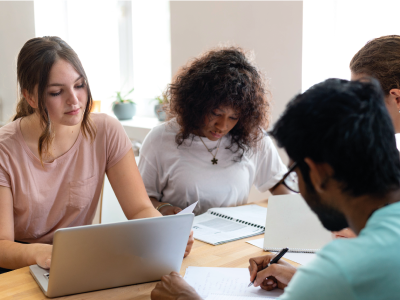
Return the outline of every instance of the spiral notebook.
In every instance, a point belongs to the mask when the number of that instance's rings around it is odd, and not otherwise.
[[[245,205],[245,206],[218,208],[211,208],[205,213],[194,218],[193,229],[195,239],[214,245],[217,245],[236,240],[261,234],[264,232],[265,228],[264,226],[267,212],[267,208],[256,205]]]
[[[264,251],[279,251],[283,248],[288,247],[290,252],[296,252],[315,253],[332,240],[332,233],[324,228],[316,215],[309,207],[301,195],[292,195],[282,195],[269,197],[268,202],[268,212],[266,218],[266,227],[263,247]]]

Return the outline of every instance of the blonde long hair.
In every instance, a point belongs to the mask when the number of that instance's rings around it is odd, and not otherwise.
[[[38,146],[39,157],[43,166],[43,154],[50,154],[51,144],[54,138],[54,133],[46,106],[45,97],[46,88],[48,84],[50,70],[55,62],[59,59],[63,59],[72,65],[75,69],[85,80],[88,98],[81,125],[81,131],[85,138],[89,137],[92,142],[96,135],[96,127],[90,117],[90,112],[93,102],[87,77],[83,67],[75,51],[64,41],[58,37],[53,36],[49,37],[34,38],[27,41],[22,48],[18,56],[17,67],[17,76],[19,88],[19,100],[13,121],[19,118],[28,116],[36,112],[38,113],[43,130],[39,139]],[[35,92],[36,85],[37,87],[38,107],[36,110],[30,106],[28,102],[23,95],[22,91],[26,90],[32,96]]]

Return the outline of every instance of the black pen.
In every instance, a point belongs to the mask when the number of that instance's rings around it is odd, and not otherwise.
[[[287,248],[283,248],[268,264],[266,267],[261,270],[261,271],[266,269],[267,268],[272,264],[274,264],[278,262],[289,249]],[[253,285],[255,280],[256,280],[256,278],[247,286],[249,287]]]

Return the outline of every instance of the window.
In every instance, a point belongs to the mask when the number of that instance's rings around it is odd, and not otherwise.
[[[44,36],[55,35],[65,40],[76,52],[80,58],[87,74],[93,95],[93,100],[102,100],[101,111],[111,113],[111,105],[114,93],[120,90],[127,91],[134,87],[133,99],[137,104],[137,115],[154,117],[152,98],[160,94],[171,79],[169,13],[169,4],[167,0],[158,1],[156,6],[150,1],[97,1],[45,1],[34,1],[36,36]]]
[[[307,89],[314,84],[322,81],[328,78],[334,77],[346,79],[350,79],[349,63],[358,50],[364,46],[370,40],[384,35],[399,34],[397,20],[397,13],[400,9],[400,2],[384,0],[378,1],[365,0],[361,1],[337,0],[305,0],[303,4],[303,46],[302,87],[303,91]]]

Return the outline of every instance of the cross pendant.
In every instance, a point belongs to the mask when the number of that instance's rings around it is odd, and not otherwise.
[[[218,159],[217,159],[214,157],[211,161],[213,165],[218,163]]]

